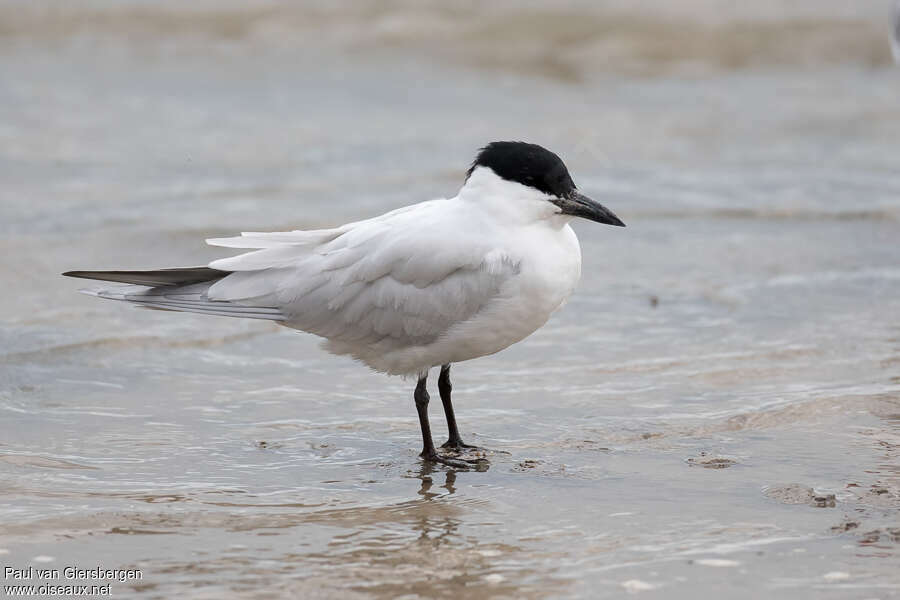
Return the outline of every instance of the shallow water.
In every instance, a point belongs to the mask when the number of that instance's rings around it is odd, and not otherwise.
[[[695,0],[644,14],[622,2],[517,11],[512,21],[498,8],[482,19],[435,5],[276,9],[264,3],[192,9],[153,3],[0,3],[0,241],[5,292],[0,299],[0,561],[5,566],[138,568],[143,580],[111,583],[113,594],[148,597],[585,597],[786,597],[883,598],[900,596],[900,156],[900,73],[889,65],[884,3],[793,2],[788,21],[769,2],[729,14],[720,2]],[[318,350],[316,339],[265,323],[146,311],[74,294],[83,284],[57,275],[73,268],[143,268],[201,263],[222,254],[201,240],[238,231],[315,227],[368,216],[417,200],[455,193],[474,148],[503,137],[535,140],[563,154],[579,186],[622,216],[626,230],[577,223],[584,254],[584,279],[570,303],[533,337],[497,355],[453,367],[454,398],[464,438],[493,450],[487,472],[463,472],[421,465],[411,382],[381,376]],[[440,408],[431,406],[436,436],[444,436]],[[535,22],[556,33],[534,39]]]

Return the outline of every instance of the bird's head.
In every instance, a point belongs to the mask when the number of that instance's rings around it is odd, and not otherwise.
[[[554,153],[538,145],[517,141],[499,141],[490,143],[480,150],[467,174],[466,183],[483,169],[489,169],[492,175],[502,179],[504,186],[508,184],[510,192],[514,193],[517,186],[525,186],[531,196],[538,196],[556,207],[555,213],[588,219],[600,223],[624,227],[625,225],[612,211],[578,191],[563,161]]]

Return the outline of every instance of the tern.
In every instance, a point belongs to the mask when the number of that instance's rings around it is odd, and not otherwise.
[[[575,216],[616,227],[625,225],[613,212],[578,191],[563,161],[556,154],[536,144],[517,141],[498,141],[481,148],[468,171],[463,185],[454,198],[430,200],[397,209],[380,216],[329,229],[262,233],[246,232],[237,237],[206,240],[209,245],[252,250],[202,266],[143,271],[68,271],[66,276],[114,282],[118,285],[82,291],[98,297],[131,302],[147,308],[268,320],[324,338],[323,348],[333,354],[350,356],[378,372],[418,378],[413,395],[423,438],[422,459],[464,469],[483,459],[460,459],[460,452],[474,447],[462,442],[451,401],[450,365],[495,353],[533,334],[569,298],[580,278],[582,257],[579,242],[569,223]],[[425,385],[431,368],[439,368],[438,387],[450,435],[440,454],[433,443],[427,411],[430,398]]]

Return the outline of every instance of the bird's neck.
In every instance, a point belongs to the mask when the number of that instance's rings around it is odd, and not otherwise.
[[[533,188],[500,178],[489,169],[481,167],[474,170],[457,195],[458,201],[472,204],[477,209],[505,224],[527,225],[544,223],[554,229],[562,228],[571,220],[571,216],[561,214],[558,208],[548,200],[544,194]]]

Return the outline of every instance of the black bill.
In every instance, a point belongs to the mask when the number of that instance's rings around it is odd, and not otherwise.
[[[553,202],[560,208],[562,213],[583,218],[600,223],[622,227],[626,225],[611,211],[599,203],[584,195],[576,191],[574,191],[565,198],[558,198]]]

